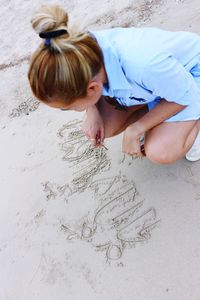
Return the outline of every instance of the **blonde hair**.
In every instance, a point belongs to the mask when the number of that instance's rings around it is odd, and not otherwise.
[[[68,27],[68,14],[60,7],[56,5],[47,5],[41,7],[40,11],[35,15],[31,22],[33,27],[37,33],[61,30],[66,30],[66,33],[58,37],[50,39],[50,45],[45,45],[44,40],[32,56],[28,73],[28,77],[33,94],[39,99],[44,102],[51,102],[51,98],[55,96],[59,96],[64,99],[66,104],[72,103],[76,98],[85,97],[87,92],[87,87],[89,82],[100,70],[103,63],[103,56],[100,47],[94,38],[88,33],[70,33]]]

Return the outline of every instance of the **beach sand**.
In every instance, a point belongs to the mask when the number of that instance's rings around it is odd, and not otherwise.
[[[1,0],[0,70],[1,76],[0,103],[0,155],[1,159],[0,174],[0,300],[176,300],[200,300],[200,162],[191,163],[183,159],[171,165],[162,166],[153,164],[146,159],[133,159],[122,154],[121,149],[122,135],[106,140],[105,144],[107,148],[92,149],[90,145],[81,132],[82,113],[64,112],[50,108],[40,103],[32,96],[27,79],[28,62],[30,55],[39,43],[39,37],[31,30],[30,21],[34,13],[43,3],[56,3],[52,1]],[[200,0],[126,0],[122,1],[112,0],[93,1],[89,0],[56,1],[69,11],[71,26],[77,23],[82,28],[99,29],[121,26],[157,26],[165,29],[194,31],[200,34]]]

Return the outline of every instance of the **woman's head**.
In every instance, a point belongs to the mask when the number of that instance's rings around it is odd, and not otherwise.
[[[82,99],[87,97],[89,92],[96,88],[95,84],[91,85],[92,81],[99,72],[103,66],[103,56],[101,50],[96,41],[89,33],[70,33],[68,26],[68,15],[63,9],[58,6],[43,6],[32,20],[32,25],[35,30],[41,37],[45,38],[32,57],[28,74],[30,85],[33,92],[36,97],[45,103],[51,106],[59,107],[59,103],[67,107],[71,105],[78,99]]]

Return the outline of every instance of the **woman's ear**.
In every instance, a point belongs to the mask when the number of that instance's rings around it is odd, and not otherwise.
[[[88,96],[92,96],[98,93],[98,94],[101,93],[102,89],[102,83],[100,82],[94,81],[90,81],[87,88],[87,94]]]

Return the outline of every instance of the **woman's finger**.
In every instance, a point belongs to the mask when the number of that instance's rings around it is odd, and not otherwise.
[[[90,135],[86,133],[85,134],[86,138],[89,139],[90,139]]]
[[[104,128],[102,128],[101,131],[101,137],[100,135],[101,144],[105,143],[104,142],[105,136]]]
[[[90,138],[90,143],[91,141],[92,146],[96,146],[97,142],[96,144],[96,138]]]

